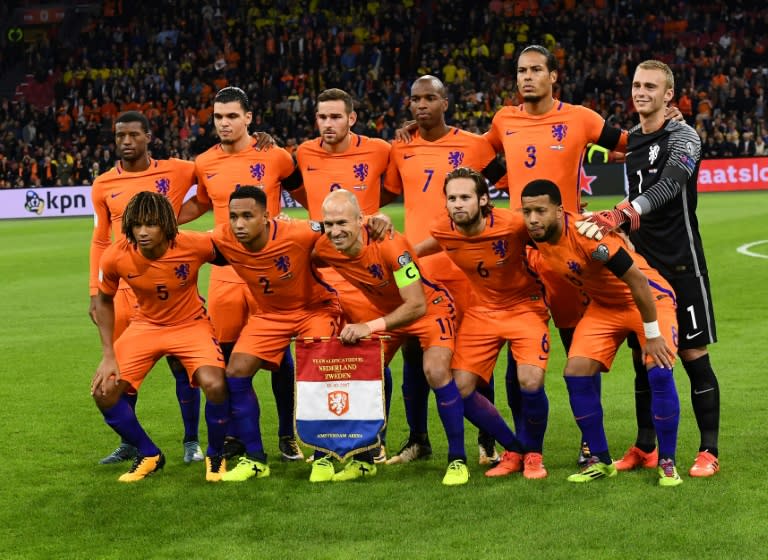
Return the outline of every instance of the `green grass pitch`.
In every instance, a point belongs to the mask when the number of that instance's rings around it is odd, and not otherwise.
[[[685,484],[675,489],[657,488],[655,471],[621,474],[615,479],[583,486],[566,484],[565,477],[574,471],[578,438],[561,375],[564,360],[559,342],[553,345],[548,384],[551,412],[544,457],[551,476],[543,481],[526,481],[519,475],[500,480],[486,479],[477,463],[476,430],[468,425],[466,439],[472,478],[466,487],[443,488],[446,446],[432,400],[429,425],[435,454],[432,460],[404,466],[382,466],[377,477],[361,483],[309,485],[309,465],[278,462],[275,411],[267,374],[260,372],[255,382],[262,406],[262,429],[272,468],[271,478],[239,484],[205,484],[203,464],[185,466],[181,460],[181,423],[171,375],[163,363],[156,367],[142,388],[137,411],[144,425],[169,458],[163,472],[140,483],[126,486],[115,480],[128,466],[99,466],[96,461],[116,446],[117,437],[107,428],[89,396],[89,381],[100,357],[97,331],[87,316],[87,259],[91,220],[87,218],[0,222],[0,342],[0,423],[2,451],[0,494],[0,557],[11,559],[46,558],[505,558],[527,556],[542,558],[764,558],[768,508],[763,466],[767,453],[768,395],[765,371],[768,321],[768,193],[701,195],[699,214],[710,269],[720,342],[712,347],[712,360],[722,388],[721,473],[709,480],[693,480],[684,474]],[[635,428],[630,354],[623,348],[612,371],[603,378],[605,421],[613,455],[618,457],[633,440]],[[690,404],[688,380],[681,366],[676,373],[682,408],[678,462],[686,474],[699,444]],[[395,451],[407,434],[400,393],[400,358],[393,363],[395,388],[388,440],[389,451]],[[502,413],[509,419],[502,382],[497,385],[497,401]],[[737,252],[739,246],[762,240],[748,255]],[[615,201],[591,199],[589,208],[600,209]],[[210,217],[193,225],[196,230],[210,227]],[[402,208],[387,210],[401,224]]]

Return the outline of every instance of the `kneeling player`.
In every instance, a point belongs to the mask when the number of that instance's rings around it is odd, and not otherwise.
[[[469,279],[478,298],[466,309],[458,331],[452,365],[454,377],[464,400],[465,416],[475,424],[486,423],[489,431],[506,449],[500,464],[486,472],[486,476],[504,476],[521,470],[527,479],[547,477],[542,458],[543,441],[548,419],[548,401],[544,388],[544,378],[549,349],[548,315],[539,286],[525,267],[525,247],[529,239],[521,213],[506,209],[495,209],[490,202],[487,182],[482,175],[468,168],[458,168],[447,175],[445,185],[447,216],[438,219],[432,224],[430,237],[416,246],[419,256],[443,250]],[[480,406],[475,391],[479,378],[489,383],[500,349],[508,340],[515,359],[522,397],[522,430],[518,427],[518,436],[524,446],[516,446],[516,439],[493,406]]]
[[[215,259],[215,249],[208,235],[192,232],[178,232],[175,216],[169,201],[158,193],[142,192],[135,196],[126,208],[122,226],[126,238],[108,248],[100,259],[99,290],[96,305],[96,316],[104,354],[92,382],[91,392],[106,421],[125,441],[138,449],[138,454],[130,470],[118,479],[123,482],[138,481],[162,468],[165,463],[164,455],[142,428],[133,409],[123,395],[128,391],[136,392],[152,367],[164,355],[175,355],[186,368],[191,382],[200,386],[206,395],[206,418],[209,442],[206,459],[206,481],[219,481],[226,467],[222,454],[224,438],[229,420],[229,407],[222,355],[197,289],[197,277],[200,266]],[[139,307],[137,314],[123,334],[113,343],[115,315],[113,299],[121,277],[135,292]]]
[[[313,246],[322,235],[319,223],[303,221],[277,221],[268,217],[266,193],[254,186],[242,186],[230,195],[229,210],[229,224],[218,225],[212,234],[214,242],[221,254],[245,282],[258,305],[258,314],[250,315],[236,342],[226,369],[227,384],[231,395],[233,431],[243,443],[245,451],[237,466],[221,477],[226,482],[268,477],[270,473],[260,431],[260,408],[252,383],[253,376],[260,368],[272,368],[279,364],[292,337],[329,337],[337,334],[340,311],[336,291],[319,280],[310,258]]]
[[[558,186],[548,180],[535,180],[526,185],[521,195],[524,218],[530,235],[550,267],[590,296],[591,302],[575,330],[564,373],[574,417],[593,455],[582,471],[569,477],[568,481],[580,483],[617,475],[617,470],[611,459],[605,434],[600,396],[591,380],[594,376],[609,369],[619,346],[632,333],[636,334],[642,346],[652,392],[653,417],[659,443],[659,485],[676,486],[682,483],[675,466],[675,456],[679,418],[679,401],[673,378],[674,348],[669,347],[667,340],[676,348],[677,334],[674,293],[669,285],[641,256],[631,252],[622,238],[612,233],[598,242],[579,235],[575,225],[578,216],[563,210]]]

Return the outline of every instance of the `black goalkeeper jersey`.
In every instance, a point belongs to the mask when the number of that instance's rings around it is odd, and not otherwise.
[[[697,180],[701,150],[701,142],[695,130],[686,124],[678,121],[667,121],[661,129],[645,135],[639,125],[630,130],[627,149],[626,168],[630,201],[636,201],[642,208],[640,228],[629,235],[636,249],[646,260],[666,278],[681,276],[707,274],[707,269],[696,215],[697,199]]]

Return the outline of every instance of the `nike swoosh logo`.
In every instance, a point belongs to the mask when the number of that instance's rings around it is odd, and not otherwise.
[[[405,160],[409,159],[415,156],[415,154],[404,154],[403,157],[404,161]]]
[[[714,391],[714,387],[710,387],[710,388],[704,390],[698,391],[699,390],[694,390],[694,394],[696,395],[700,395],[711,391]]]
[[[515,134],[518,131],[514,131],[506,130],[505,133],[507,136]]]
[[[452,252],[458,250],[458,247],[447,247],[449,248],[445,248],[445,252]]]
[[[702,334],[703,331],[698,331],[698,332],[691,334],[687,334],[686,336],[686,340],[690,340],[694,338],[695,338],[701,334]]]
[[[141,274],[128,274],[127,277],[128,279],[132,279],[141,276]]]
[[[314,171],[318,169],[319,168],[310,167],[312,166],[307,166],[307,171]]]
[[[538,358],[540,359],[538,360],[547,360],[548,358],[548,356],[547,355],[541,356],[541,354]]]
[[[113,199],[121,195],[122,194],[122,190],[121,192],[111,194],[111,198],[113,198]]]
[[[217,175],[219,173],[206,173],[206,178],[209,179],[210,179]]]

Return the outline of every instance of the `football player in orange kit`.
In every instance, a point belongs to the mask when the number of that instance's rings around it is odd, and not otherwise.
[[[256,303],[256,311],[250,315],[235,344],[226,371],[231,400],[234,431],[243,443],[245,451],[237,466],[222,476],[223,481],[244,481],[252,477],[263,478],[271,474],[261,439],[259,420],[260,409],[251,381],[258,369],[277,365],[292,337],[329,337],[337,334],[340,311],[336,291],[320,280],[310,258],[313,247],[322,234],[320,224],[298,220],[282,221],[270,219],[267,207],[269,202],[265,192],[254,186],[243,186],[230,194],[229,223],[218,225],[211,235],[219,251],[245,283]]]
[[[323,200],[329,192],[341,189],[354,193],[365,216],[374,214],[379,211],[382,180],[388,164],[391,145],[382,140],[363,136],[350,132],[357,119],[351,96],[343,90],[332,88],[318,94],[316,109],[316,122],[320,136],[302,143],[296,150],[297,164],[296,175],[290,179],[292,183],[303,184],[298,198],[307,209],[311,220],[321,220]],[[322,271],[324,280],[337,290],[345,319],[354,322],[365,321],[381,315],[359,291],[332,269],[326,269]],[[386,403],[388,413],[392,389],[391,371],[387,366],[384,371]],[[385,444],[386,430],[382,434],[382,448],[376,458],[376,462],[383,462],[386,458]],[[384,345],[386,349],[391,342],[385,341]]]
[[[103,253],[114,241],[122,240],[122,219],[126,206],[135,194],[146,191],[159,193],[167,197],[176,213],[180,211],[184,197],[195,182],[194,163],[178,159],[158,160],[150,157],[147,151],[151,136],[148,118],[138,111],[128,111],[118,116],[115,125],[115,142],[120,159],[114,167],[95,179],[91,192],[94,214],[94,227],[90,249],[89,293],[90,297],[89,314],[95,323],[95,307],[98,290],[98,264]],[[190,385],[187,370],[174,358],[170,356],[166,359],[176,381],[176,392],[180,407],[185,430],[184,441],[184,462],[202,461],[204,457],[198,442],[198,429],[200,410],[200,390]],[[114,334],[116,339],[126,329],[137,308],[136,297],[126,282],[122,280],[115,296],[115,322]],[[101,459],[100,464],[111,464],[135,458],[137,450],[124,441],[111,454]],[[120,397],[135,409],[136,394],[129,390]]]
[[[132,468],[118,479],[123,482],[139,481],[162,468],[166,458],[139,424],[134,410],[121,395],[127,392],[137,392],[147,374],[162,355],[175,355],[185,367],[190,381],[202,388],[206,396],[205,412],[209,441],[206,457],[206,480],[217,482],[226,468],[223,452],[224,438],[229,420],[229,405],[223,367],[224,361],[197,288],[198,271],[204,263],[214,261],[217,255],[209,236],[195,232],[178,232],[174,210],[165,195],[143,191],[134,196],[125,209],[122,230],[125,236],[107,249],[99,260],[99,290],[95,303],[95,317],[102,343],[103,358],[92,381],[91,392],[108,425],[138,451]],[[116,338],[114,297],[121,282],[128,283],[136,297],[139,306],[128,327]]]
[[[575,330],[564,373],[574,417],[593,455],[580,472],[568,477],[569,482],[581,483],[616,476],[617,470],[611,458],[603,424],[603,412],[600,395],[591,378],[609,369],[620,345],[631,333],[636,336],[641,346],[652,392],[653,420],[659,443],[658,467],[659,485],[672,487],[682,483],[675,465],[680,406],[672,372],[677,344],[676,297],[669,283],[638,254],[633,252],[618,234],[610,233],[598,241],[582,236],[577,230],[579,215],[563,210],[558,186],[547,180],[534,180],[524,187],[521,197],[523,215],[530,235],[551,271],[589,295],[591,301]]]
[[[417,125],[409,142],[394,142],[384,183],[383,205],[400,194],[404,198],[406,238],[414,245],[429,236],[429,226],[436,217],[444,215],[445,199],[443,184],[446,174],[460,166],[468,167],[479,171],[493,183],[505,184],[505,168],[497,161],[494,148],[484,137],[447,125],[444,115],[449,105],[445,85],[435,76],[425,75],[413,81],[410,93],[410,109]],[[428,385],[421,369],[420,346],[412,339],[407,339],[403,347],[403,395],[410,432],[408,439],[398,454],[390,458],[388,463],[404,463],[416,459],[429,457],[431,450],[427,433]],[[443,252],[420,259],[425,274],[444,284],[455,297],[459,322],[464,308],[469,306],[472,295],[472,288],[466,277]],[[492,436],[481,432],[478,436],[479,464],[496,463],[499,459]],[[484,383],[479,387],[482,394],[493,402],[493,386]]]
[[[284,149],[276,146],[263,150],[258,148],[258,142],[247,133],[252,117],[249,99],[242,89],[235,87],[226,87],[216,93],[213,105],[213,119],[220,142],[196,158],[195,167],[199,182],[196,196],[185,203],[180,216],[180,223],[185,223],[196,218],[212,208],[216,225],[227,225],[229,218],[229,195],[241,185],[256,185],[267,194],[268,211],[272,217],[280,214],[281,186],[294,171],[294,163],[291,155]],[[249,313],[254,313],[254,303],[244,282],[230,267],[215,267],[211,273],[208,295],[210,314],[227,361],[241,330],[247,321]],[[296,442],[293,427],[293,363],[290,352],[286,351],[278,370],[272,372],[272,386],[277,406],[279,446],[283,460],[298,460],[304,457]]]
[[[517,436],[522,440],[524,454],[508,448],[498,466],[486,472],[486,476],[502,476],[522,470],[525,478],[536,479],[548,476],[542,460],[543,442],[547,425],[549,404],[544,389],[544,378],[550,345],[548,324],[549,318],[540,287],[528,269],[524,251],[530,239],[520,210],[495,209],[490,202],[488,186],[485,177],[472,169],[461,167],[447,174],[444,188],[448,215],[434,220],[430,229],[430,236],[416,246],[418,256],[442,251],[469,277],[476,294],[474,301],[465,311],[457,333],[455,351],[451,366],[459,389],[465,401],[465,412],[470,412],[476,399],[474,392],[480,379],[490,381],[500,348],[508,341],[516,362],[523,400],[522,419],[525,430]],[[500,441],[505,442],[511,436],[499,417],[491,425],[501,430]]]

